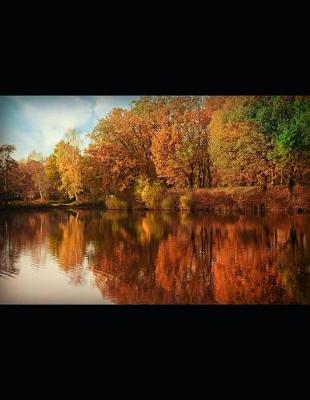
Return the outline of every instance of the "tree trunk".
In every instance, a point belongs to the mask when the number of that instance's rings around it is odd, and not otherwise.
[[[281,174],[280,185],[283,186],[283,171],[281,168]]]
[[[199,180],[198,185],[199,183],[199,188],[204,188],[205,186],[205,181],[206,175],[205,168],[205,164],[202,160],[199,165],[198,180]]]
[[[288,189],[291,195],[293,194],[293,190],[295,183],[294,178],[292,173],[290,173],[288,184]]]
[[[263,176],[263,191],[267,191],[267,176],[265,173]]]
[[[274,186],[275,186],[275,170],[276,169],[272,168],[271,173],[271,185]]]
[[[6,166],[5,170],[4,179],[4,192],[7,192],[8,190],[8,184],[7,186],[8,180],[8,169]]]
[[[212,181],[211,166],[210,157],[208,153],[207,158],[207,171],[208,183],[208,187],[211,187],[212,185]]]
[[[190,173],[188,178],[189,182],[189,187],[192,188],[193,188],[194,184],[194,175],[193,166],[191,169],[191,173]]]
[[[202,178],[202,186],[200,187],[204,188],[205,187],[205,183],[206,177],[205,166],[203,169],[202,175],[203,173]]]

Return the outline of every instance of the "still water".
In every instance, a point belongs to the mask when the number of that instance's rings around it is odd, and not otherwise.
[[[244,215],[210,215],[206,213],[142,212],[131,213],[95,210],[54,210],[50,211],[20,211],[0,212],[0,303],[37,304],[216,304],[310,304],[310,215],[287,216],[283,215],[248,216]]]

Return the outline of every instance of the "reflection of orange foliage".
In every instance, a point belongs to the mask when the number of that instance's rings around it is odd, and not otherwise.
[[[151,240],[152,234],[152,227],[150,223],[150,220],[147,216],[142,219],[141,230],[141,241],[145,242],[149,242]]]
[[[290,302],[290,298],[284,286],[282,285],[281,278],[274,268],[269,268],[261,264],[261,260],[250,252],[250,254],[237,257],[235,262],[221,264],[221,260],[214,265],[213,273],[214,281],[214,295],[215,301],[221,304],[231,304],[284,303]],[[252,260],[252,264],[248,261]],[[228,257],[223,257],[224,260]]]
[[[159,242],[155,239],[159,233],[160,220],[151,215],[142,219],[141,225],[148,223],[151,219],[153,223],[147,225],[152,239],[152,243],[143,236],[139,235],[141,224],[137,224],[138,238],[133,242],[132,240],[121,246],[119,240],[115,242],[115,246],[104,251],[96,261],[95,275],[97,284],[105,294],[108,294],[121,303],[183,303],[210,302],[208,288],[210,280],[207,270],[209,263],[204,252],[199,253],[203,244],[199,242],[200,238],[195,241],[195,237],[189,240],[188,232],[184,231],[177,236],[170,233],[166,239]],[[163,240],[165,229],[177,229],[178,224],[171,224],[171,220],[167,215],[160,221]],[[143,237],[143,248],[140,241]]]
[[[120,304],[225,304],[286,303],[290,302],[309,303],[310,275],[307,269],[310,264],[310,215],[292,216],[271,215],[264,217],[253,216],[168,213],[120,213],[92,211],[66,212],[57,211],[52,213],[24,213],[0,217],[0,274],[19,274],[14,265],[21,251],[29,249],[34,264],[41,265],[48,251],[57,259],[60,267],[75,285],[82,285],[84,269],[88,265],[94,276],[96,284],[104,296]]]
[[[85,248],[85,243],[83,227],[83,222],[78,219],[78,216],[74,216],[70,215],[68,221],[60,224],[60,228],[63,234],[63,238],[59,246],[59,259],[60,265],[65,271],[71,268],[81,264],[83,260],[84,256]]]
[[[293,254],[297,255],[297,249],[292,238],[295,234],[295,229],[292,230],[292,225],[298,227],[299,216],[291,218],[278,216],[267,218],[268,224],[259,224],[241,219],[229,229],[227,240],[223,241],[221,248],[217,255],[213,268],[214,290],[214,298],[216,302],[223,304],[266,303],[286,303],[294,301],[293,290],[286,276],[278,267],[283,262],[289,263],[290,268],[295,268],[296,264],[292,258]],[[302,263],[302,254],[298,251],[300,263]],[[275,226],[270,224],[270,220],[276,222]],[[303,230],[308,227],[303,226]]]
[[[209,291],[210,273],[208,269],[208,253],[203,252],[193,238],[190,241],[188,235],[182,234],[174,236],[170,236],[167,240],[160,243],[156,263],[155,273],[156,284],[165,290],[169,294],[169,298],[175,302],[187,303],[204,302],[211,302]]]
[[[293,277],[296,265],[305,263],[301,251],[295,251],[291,239],[292,226],[299,232],[302,240],[299,245],[304,245],[306,232],[304,224],[300,225],[297,217],[270,216],[265,219],[260,217],[226,216],[209,216],[205,214],[198,217],[188,217],[186,224],[179,224],[177,218],[174,224],[165,224],[162,219],[162,236],[157,240],[152,231],[159,224],[159,220],[152,220],[153,224],[147,224],[147,219],[138,220],[136,227],[138,233],[148,227],[148,235],[128,235],[128,241],[122,244],[114,237],[114,245],[96,256],[96,267],[94,271],[97,284],[104,294],[110,296],[115,302],[123,304],[130,303],[134,304],[179,303],[185,304],[200,303],[240,304],[249,303],[285,303],[294,301],[298,288]],[[289,263],[283,271],[277,266],[289,259]],[[295,261],[297,253],[299,262]],[[290,256],[296,253],[293,260]]]
[[[188,244],[186,238],[181,238],[169,235],[168,239],[160,243],[158,251],[155,273],[156,284],[168,291],[172,291],[173,289],[177,292],[180,291],[181,277],[186,272],[188,261],[191,257],[191,249],[187,246]]]

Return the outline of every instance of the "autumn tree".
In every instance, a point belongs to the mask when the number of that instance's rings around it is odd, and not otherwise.
[[[208,126],[212,113],[212,108],[216,105],[212,100],[195,97],[180,97],[172,100],[167,106],[167,120],[163,122],[159,131],[153,139],[152,146],[152,150],[153,158],[158,176],[164,179],[167,184],[179,187],[203,187],[212,185],[211,160],[209,154],[209,143]]]
[[[241,118],[252,99],[245,96],[234,96],[226,99],[221,108],[214,112],[209,126],[210,136],[210,152],[214,169],[214,174],[219,185],[228,185],[232,186],[245,185],[260,185],[266,186],[267,178],[272,168],[272,156],[273,146],[263,133],[259,125],[255,121],[251,121]]]
[[[26,167],[33,182],[35,188],[38,192],[41,200],[45,199],[48,193],[49,183],[48,178],[45,171],[44,162],[44,158],[37,152],[34,151],[28,156],[27,160]]]
[[[39,196],[39,194],[36,188],[32,178],[31,173],[27,159],[23,159],[18,162],[18,172],[15,178],[16,178],[17,184],[17,191],[24,200],[30,200],[34,199]]]
[[[123,190],[134,187],[137,177],[143,175],[152,178],[156,175],[153,161],[151,157],[151,147],[152,137],[157,127],[151,115],[137,104],[133,111],[118,109],[114,109],[107,117],[100,120],[98,124],[90,135],[91,143],[86,153],[91,161],[91,169],[102,172],[102,177],[96,180],[99,185],[107,190]],[[107,187],[104,175],[109,176],[111,181],[113,182],[110,188]],[[98,178],[98,172],[94,175]]]
[[[89,190],[95,192],[99,190],[108,191],[123,190],[134,187],[138,179],[142,177],[152,182],[159,178],[168,186],[191,187],[199,187],[212,186],[212,168],[209,150],[208,125],[214,110],[218,108],[224,100],[221,96],[215,96],[210,98],[195,96],[143,96],[138,100],[133,102],[129,110],[115,109],[106,117],[101,119],[90,135],[91,142],[85,154],[87,162],[85,169]],[[110,175],[110,185],[103,176]],[[91,175],[95,177],[92,183]]]
[[[114,193],[118,191],[123,191],[128,188],[133,187],[137,173],[135,170],[137,164],[135,159],[126,156],[126,152],[115,145],[110,143],[103,143],[101,144],[93,144],[89,146],[85,153],[84,160],[83,178],[87,190],[93,195],[101,197],[108,193]]]
[[[47,176],[45,170],[45,161],[43,156],[34,151],[28,155],[26,159],[23,159],[18,162],[18,169],[15,178],[16,186],[15,191],[19,194],[25,199],[35,199],[39,197],[42,200],[48,198],[48,191],[50,184]]]
[[[82,191],[83,187],[82,182],[82,173],[81,169],[82,163],[82,159],[79,148],[75,139],[78,133],[71,130],[69,135],[65,135],[65,138],[56,145],[54,153],[55,153],[57,170],[58,170],[60,175],[61,183],[60,189],[65,191],[70,197],[75,197],[76,201],[78,201],[78,194]]]
[[[3,197],[5,193],[8,194],[13,189],[11,183],[14,178],[13,173],[16,169],[17,165],[16,161],[12,157],[12,155],[16,149],[14,145],[0,145],[0,193]]]
[[[54,195],[61,192],[61,187],[62,185],[60,173],[57,167],[57,162],[55,153],[51,153],[46,159],[44,165],[46,175],[48,179],[49,183],[50,190]]]

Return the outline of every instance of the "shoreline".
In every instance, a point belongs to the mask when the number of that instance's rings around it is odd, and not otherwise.
[[[106,208],[103,203],[102,205],[96,204],[65,204],[67,203],[59,204],[37,204],[29,203],[27,204],[16,204],[0,205],[0,210],[15,210],[13,209],[20,210],[24,209],[41,210],[59,209],[80,208],[98,208],[106,210]]]
[[[126,197],[123,195],[115,198],[121,200],[112,205],[108,205],[103,201],[85,201],[66,203],[48,201],[42,202],[37,200],[28,202],[24,201],[16,201],[6,204],[0,204],[0,210],[4,211],[9,210],[27,210],[84,209],[100,209],[106,211],[112,210],[145,211],[184,211],[193,212],[198,211],[210,213],[227,213],[236,212],[257,214],[261,213],[276,214],[280,213],[293,214],[305,214],[310,212],[310,186],[296,186],[291,194],[286,187],[271,187],[264,191],[258,187],[209,188],[203,189],[195,189],[165,190],[153,207],[147,207],[142,204],[133,197]],[[161,204],[164,200],[171,200],[166,204]],[[179,199],[185,199],[187,200],[182,204]]]
[[[263,209],[265,210],[247,209],[209,209],[205,208],[185,209],[180,209],[172,208],[168,209],[156,208],[107,208],[103,205],[59,205],[55,206],[49,205],[33,205],[32,204],[19,206],[14,205],[4,206],[0,206],[0,212],[13,211],[36,211],[69,210],[100,210],[106,212],[122,211],[123,212],[149,212],[162,213],[166,212],[181,213],[203,213],[213,215],[235,214],[268,215],[275,215],[279,214],[292,215],[310,215],[310,210],[302,208],[289,210],[283,209],[273,210]]]

